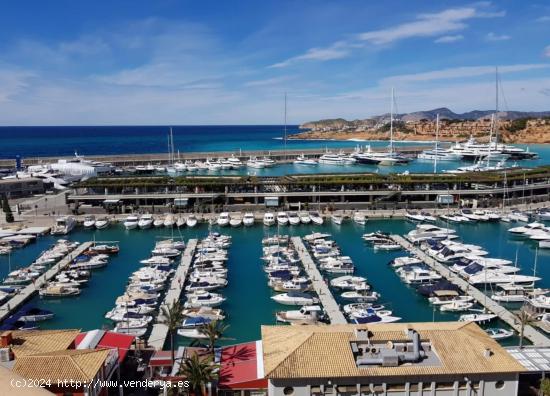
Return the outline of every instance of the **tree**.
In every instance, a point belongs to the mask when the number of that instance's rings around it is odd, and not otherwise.
[[[229,327],[229,325],[224,325],[222,321],[215,320],[201,326],[200,331],[206,335],[208,342],[207,346],[210,354],[213,355],[218,340],[227,339],[223,336]]]
[[[206,356],[201,358],[198,354],[194,354],[194,355],[183,360],[179,374],[183,375],[189,383],[190,386],[195,394],[200,396],[206,394],[206,385],[218,378],[219,370],[219,365],[213,363],[213,356]]]
[[[526,308],[522,308],[519,313],[518,317],[520,321],[519,348],[523,348],[524,335],[524,331],[525,327],[531,324],[535,321],[533,316],[524,309]]]
[[[2,209],[5,214],[5,219],[7,223],[13,223],[14,221],[14,217],[6,195],[2,195]]]
[[[161,310],[163,318],[162,323],[168,327],[168,331],[170,336],[170,341],[172,365],[174,365],[175,359],[175,335],[183,320],[183,307],[179,301],[175,301],[169,306],[162,306]]]
[[[541,380],[540,386],[540,390],[544,396],[550,396],[550,380],[549,378],[545,378]]]

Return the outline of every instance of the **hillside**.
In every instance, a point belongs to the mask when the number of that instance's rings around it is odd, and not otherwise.
[[[460,114],[454,112],[447,108],[439,108],[431,110],[395,115],[394,120],[394,137],[398,140],[433,140],[435,136],[435,120],[438,113],[440,117],[440,136],[441,140],[457,141],[473,136],[483,140],[488,138],[493,111],[476,110]],[[291,136],[290,139],[325,139],[344,140],[357,139],[372,140],[389,139],[388,127],[389,119],[389,114],[384,114],[367,119],[359,120],[329,119],[305,123],[299,127],[306,131]],[[544,112],[530,112],[511,111],[499,113],[499,134],[502,140],[511,143],[550,143],[550,111]]]

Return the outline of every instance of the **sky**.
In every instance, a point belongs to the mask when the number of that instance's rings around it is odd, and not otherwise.
[[[275,124],[284,123],[284,95],[287,94],[287,122],[297,124],[312,120],[341,117],[348,119],[364,118],[390,111],[390,89],[395,88],[397,112],[407,112],[447,107],[456,112],[495,108],[495,66],[500,67],[500,110],[550,111],[550,2],[511,0],[470,2],[452,1],[371,0],[295,1],[278,0],[200,1],[158,0],[79,1],[68,0],[4,2],[0,16],[0,125]]]

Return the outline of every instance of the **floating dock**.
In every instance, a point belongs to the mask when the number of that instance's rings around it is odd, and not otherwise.
[[[30,298],[47,282],[68,266],[74,258],[78,256],[92,246],[93,242],[84,242],[45,272],[34,281],[23,288],[0,308],[0,322],[2,321],[12,314],[21,305]]]
[[[162,312],[162,306],[167,307],[179,300],[184,287],[188,272],[193,258],[197,243],[197,239],[190,239],[182,255],[180,263],[176,270],[176,272],[171,281],[170,286],[156,316],[152,330],[148,340],[148,345],[158,350],[162,350],[168,335],[168,326],[162,322],[163,317]]]
[[[493,300],[474,286],[469,283],[458,275],[454,273],[448,268],[435,260],[401,236],[397,235],[391,235],[391,238],[405,249],[416,256],[438,273],[456,285],[466,294],[471,296],[481,305],[519,333],[521,332],[521,323],[519,318],[511,312]],[[538,331],[532,325],[525,325],[523,332],[525,337],[531,341],[534,345],[543,347],[550,346],[550,339]]]
[[[324,281],[322,276],[308,251],[305,247],[301,238],[299,237],[292,237],[291,240],[301,260],[306,272],[311,280],[315,291],[319,297],[325,311],[329,317],[331,324],[344,324],[348,323],[335,300],[328,286]]]

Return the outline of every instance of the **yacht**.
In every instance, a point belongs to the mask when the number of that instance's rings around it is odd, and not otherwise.
[[[433,292],[433,296],[428,298],[429,302],[434,305],[443,305],[456,302],[471,302],[475,299],[471,296],[467,295],[459,295],[457,291],[451,290],[437,290]]]
[[[319,164],[334,165],[345,165],[347,164],[346,159],[344,156],[339,154],[325,153],[319,159]]]
[[[357,291],[353,290],[355,291],[347,291],[342,293],[341,296],[344,299],[351,300],[359,302],[373,302],[378,300],[380,296],[380,294],[376,292],[368,291]]]
[[[113,331],[120,334],[132,335],[130,336],[140,337],[144,336],[147,331],[147,327],[137,328],[131,327],[131,328],[126,326],[126,322],[119,322],[115,328],[114,327]]]
[[[182,216],[178,216],[175,224],[177,228],[183,227],[186,223],[186,219]]]
[[[190,318],[199,317],[207,318],[213,320],[218,320],[220,321],[225,319],[224,312],[220,309],[204,306],[196,308],[187,308],[182,311],[183,315]]]
[[[311,221],[310,215],[306,212],[299,212],[298,215],[301,223],[304,224],[309,224]]]
[[[216,307],[222,304],[226,299],[222,295],[216,293],[212,293],[208,291],[198,290],[193,293],[187,294],[187,300],[184,306],[186,308],[200,307],[203,306]]]
[[[443,312],[461,312],[466,311],[472,308],[474,304],[473,302],[461,301],[454,301],[452,302],[440,305],[440,310]]]
[[[106,218],[100,218],[96,220],[95,225],[96,229],[104,229],[108,228],[109,224],[110,224],[109,220]]]
[[[301,222],[300,218],[296,212],[289,212],[288,215],[288,221],[290,225],[299,225]]]
[[[432,283],[443,278],[436,271],[424,269],[420,267],[412,267],[411,269],[403,271],[400,276],[405,283],[415,285],[419,284]]]
[[[207,339],[208,335],[203,331],[204,326],[208,325],[213,319],[197,316],[184,319],[180,327],[177,331],[178,335],[183,337],[195,339]]]
[[[342,276],[335,278],[330,281],[330,285],[333,287],[346,290],[356,290],[356,286],[361,286],[367,283],[367,279],[363,277],[357,276],[345,275],[347,276]]]
[[[366,215],[360,212],[354,212],[354,213],[352,218],[355,223],[361,225],[365,225],[367,221],[367,219]]]
[[[286,225],[289,223],[289,219],[286,212],[278,212],[277,215],[277,223],[280,225]]]
[[[501,284],[505,283],[510,284],[531,284],[541,279],[535,276],[522,275],[510,274],[503,273],[496,270],[487,270],[479,273],[475,275],[470,277],[468,281],[473,285],[482,284]]]
[[[280,304],[287,305],[313,305],[319,302],[318,298],[314,297],[309,294],[300,292],[290,292],[286,293],[278,294],[271,297],[273,300]]]
[[[39,295],[42,297],[54,297],[52,298],[67,297],[78,296],[80,293],[80,289],[76,287],[69,287],[58,285],[51,285],[39,290]]]
[[[242,161],[238,158],[236,157],[232,154],[227,160],[228,163],[231,164],[232,168],[235,169],[241,168],[243,165]]]
[[[56,219],[55,224],[52,228],[51,233],[53,235],[66,235],[72,231],[76,225],[76,220],[71,216],[64,216]]]
[[[194,214],[190,214],[186,220],[186,225],[187,227],[192,228],[196,226],[197,224],[197,219],[195,215]]]
[[[500,328],[489,328],[484,331],[493,339],[498,340],[503,340],[511,337],[515,334],[512,330],[508,330]]]
[[[300,310],[296,310],[282,311],[276,313],[276,317],[277,321],[286,323],[303,325],[304,324],[317,324],[323,313],[322,308],[318,305],[307,305],[301,307]]]
[[[216,221],[218,226],[223,227],[229,225],[230,221],[230,217],[228,212],[223,212],[221,213],[220,213]]]
[[[274,214],[271,212],[266,212],[264,215],[263,220],[263,224],[266,226],[270,226],[274,225],[276,220]]]
[[[508,303],[518,303],[525,302],[531,298],[540,295],[545,295],[549,293],[548,289],[542,289],[534,288],[531,286],[526,286],[511,284],[499,284],[497,286],[498,290],[491,295],[491,299],[501,302]]]
[[[264,161],[260,160],[259,160],[255,157],[250,157],[246,164],[247,166],[248,167],[256,169],[262,169],[266,167],[266,163]]]
[[[230,218],[230,222],[229,223],[231,227],[240,227],[243,223],[243,218],[239,215],[235,215]]]
[[[304,156],[304,154],[302,154],[296,158],[297,159],[292,162],[296,165],[302,165],[313,166],[317,165],[317,161],[313,159],[309,159]]]
[[[255,217],[253,213],[247,212],[244,216],[242,221],[243,221],[244,226],[250,226],[254,225],[255,219]]]
[[[150,228],[153,224],[153,216],[150,214],[144,214],[139,218],[138,227],[141,229],[146,229]]]
[[[371,309],[366,310],[358,311],[354,313],[354,315],[351,319],[353,324],[368,324],[387,323],[391,323],[396,322],[401,320],[401,317],[396,317],[389,315],[384,316],[378,315],[378,312]]]
[[[95,216],[91,215],[84,217],[83,227],[86,229],[90,229],[95,227],[95,225],[96,221]]]
[[[265,165],[265,167],[271,167],[275,166],[276,162],[272,159],[266,156],[264,156],[261,160]]]
[[[331,215],[331,219],[332,223],[336,224],[337,225],[341,225],[343,221],[344,217],[340,214],[335,213]]]
[[[186,161],[184,165],[185,165],[186,170],[190,172],[194,172],[198,171],[199,167],[194,163],[188,160],[189,161]]]
[[[491,321],[496,318],[497,318],[497,315],[495,314],[480,312],[482,313],[464,314],[460,316],[458,321],[463,322],[474,322],[480,324],[486,323]]]
[[[321,225],[325,222],[324,221],[321,215],[317,212],[310,212],[309,215],[312,222],[316,225]]]
[[[164,226],[164,220],[161,218],[155,218],[153,222],[153,227],[155,228],[159,228]]]
[[[175,225],[176,221],[174,217],[171,213],[168,213],[165,217],[163,222],[163,226],[167,228],[171,228]]]

